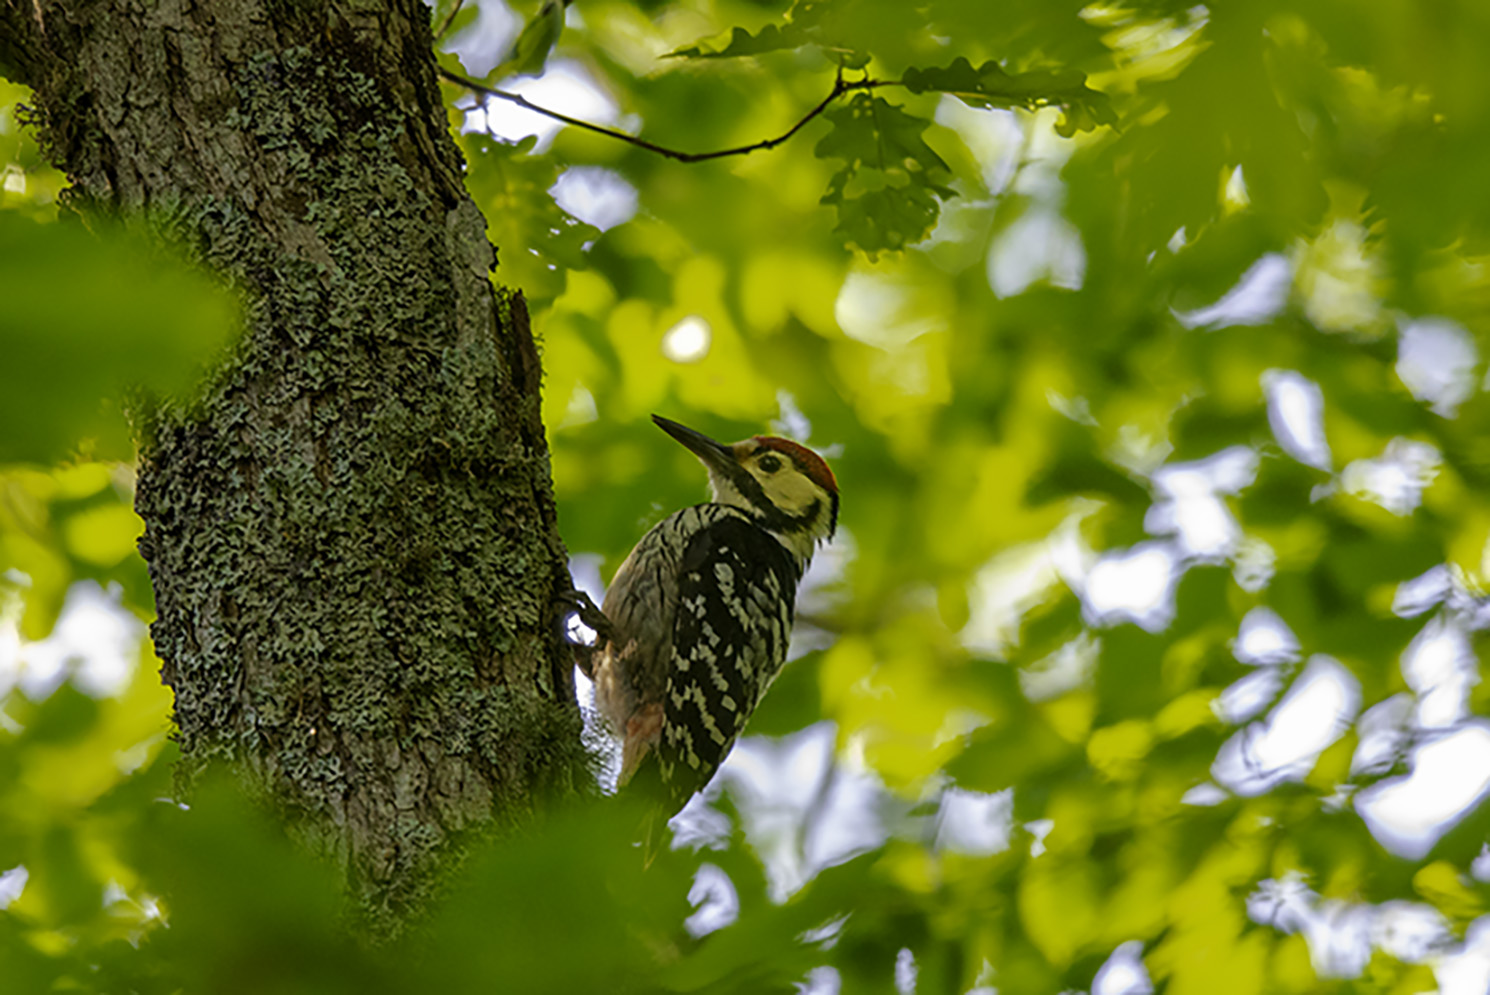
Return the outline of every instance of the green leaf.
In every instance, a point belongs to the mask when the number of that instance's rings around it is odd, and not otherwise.
[[[542,305],[563,291],[568,271],[588,268],[588,245],[600,235],[599,229],[576,219],[560,208],[548,192],[558,180],[562,167],[552,156],[532,154],[536,139],[530,138],[513,145],[482,135],[470,134],[462,136],[469,166],[467,186],[486,218],[489,236],[497,249],[496,277],[506,285],[523,289],[531,305]]]
[[[103,886],[94,873],[79,845],[78,835],[70,827],[56,825],[47,832],[35,854],[34,881],[27,884],[40,892],[50,920],[57,925],[84,922],[101,912]]]
[[[171,256],[154,242],[119,230],[94,235],[75,225],[41,224],[0,211],[0,267],[8,286],[27,288],[24,293],[7,294],[0,317],[0,460],[55,461],[85,437],[101,438],[110,454],[129,455],[128,436],[117,413],[118,402],[127,388],[184,398],[236,324],[234,300],[214,279]]]
[[[143,523],[127,504],[106,504],[80,511],[68,518],[64,526],[64,536],[68,550],[77,558],[94,566],[109,567],[116,565],[135,552],[137,540],[143,532]]]
[[[947,67],[922,69],[913,67],[904,74],[903,81],[912,93],[941,92],[952,94],[972,107],[995,108],[1061,106],[1067,111],[1057,131],[1065,137],[1103,125],[1115,125],[1117,120],[1107,95],[1087,87],[1085,74],[1076,70],[1027,72],[1011,75],[991,59],[975,69],[966,58],[960,57]]]
[[[893,63],[910,53],[899,50],[924,22],[915,8],[898,0],[799,0],[786,15],[786,24],[766,25],[753,34],[740,26],[733,28],[727,38],[722,37],[669,53],[669,57],[714,58],[753,56],[814,45],[842,69],[863,69],[876,57],[895,56]]]
[[[696,864],[686,852],[662,851],[649,868],[631,841],[645,817],[646,804],[633,793],[587,805],[559,809],[529,828],[477,853],[462,867],[458,886],[451,887],[427,939],[419,941],[433,956],[421,963],[427,983],[420,987],[433,991],[485,990],[523,992],[655,991],[656,965],[651,954],[687,912],[684,900]],[[584,936],[585,956],[574,956],[573,938]],[[757,949],[755,960],[769,962],[771,954]]]
[[[25,738],[28,743],[59,745],[73,742],[90,733],[99,712],[97,701],[73,687],[71,683],[62,683],[40,706],[26,727]]]
[[[990,793],[1013,787],[1038,789],[1042,783],[1058,783],[1063,779],[1062,768],[1069,768],[1080,760],[1079,750],[1060,735],[1040,716],[1031,710],[1006,722],[980,729],[971,736],[968,747],[946,766],[945,771],[959,786]]]
[[[434,6],[432,17],[432,26],[437,27],[448,24],[437,42],[445,41],[458,35],[463,31],[475,24],[481,12],[478,4],[461,0],[439,0]],[[452,16],[452,9],[458,5]]]
[[[1146,488],[1093,452],[1076,449],[1065,449],[1058,453],[1054,461],[1031,479],[1026,486],[1025,500],[1033,505],[1080,495],[1104,496],[1129,504],[1146,504],[1150,495]]]
[[[491,81],[513,76],[539,77],[544,71],[546,61],[562,34],[565,22],[566,0],[544,0],[540,9],[526,24],[501,64],[487,77]]]
[[[702,43],[668,52],[664,58],[726,58],[750,56],[786,49],[794,49],[810,42],[802,26],[789,23],[781,26],[767,25],[754,35],[740,27],[735,27],[727,40],[713,44]]]
[[[331,866],[292,844],[281,826],[245,799],[219,771],[196,790],[189,810],[157,803],[150,807],[139,839],[137,861],[151,876],[171,907],[171,929],[154,932],[151,944],[175,972],[190,980],[187,990],[234,992],[253,989],[308,992],[382,992],[402,990],[396,979],[402,972],[395,964],[375,965],[353,942],[337,921],[341,900],[337,875]],[[244,965],[254,965],[252,984],[243,980]]]
[[[835,173],[821,202],[838,208],[839,223],[836,230],[847,243],[872,256],[881,250],[897,250],[926,238],[938,218],[941,201],[955,195],[945,184],[952,177],[948,165],[921,137],[931,123],[877,97],[860,93],[847,103],[824,114],[834,127],[815,147],[817,157],[842,159],[847,163]]]
[[[811,653],[800,659],[789,662],[772,685],[772,693],[766,696],[751,717],[746,731],[749,735],[782,736],[801,730],[821,718],[823,713],[820,685],[822,653]]]

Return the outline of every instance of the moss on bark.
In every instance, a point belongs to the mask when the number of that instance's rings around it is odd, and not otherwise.
[[[341,861],[373,932],[388,932],[425,898],[446,845],[479,825],[524,818],[546,793],[580,790],[584,764],[566,654],[554,623],[554,594],[567,586],[538,411],[539,365],[520,296],[494,294],[488,274],[495,261],[480,213],[467,194],[432,68],[427,8],[416,0],[362,0],[332,4],[256,0],[0,2],[0,61],[36,91],[48,147],[72,180],[70,203],[78,212],[141,215],[182,240],[241,289],[247,317],[241,342],[192,414],[159,414],[141,458],[137,507],[148,527],[140,547],[150,565],[159,614],[152,631],[175,701],[186,778],[219,759],[233,764],[256,791],[282,804],[300,834]]]

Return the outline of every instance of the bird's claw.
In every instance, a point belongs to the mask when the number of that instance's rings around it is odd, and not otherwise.
[[[573,613],[587,626],[597,633],[597,646],[609,641],[612,627],[610,621],[593,601],[588,594],[571,586],[569,589],[558,594],[556,600],[573,608]]]

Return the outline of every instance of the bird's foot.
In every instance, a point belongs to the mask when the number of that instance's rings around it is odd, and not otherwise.
[[[603,612],[585,592],[571,586],[566,590],[557,594],[555,600],[571,608],[570,614],[576,617],[597,634],[593,647],[597,647],[609,641],[612,628],[610,621]],[[577,641],[566,630],[566,636],[572,643]]]

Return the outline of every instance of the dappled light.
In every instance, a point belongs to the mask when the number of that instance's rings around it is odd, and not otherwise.
[[[22,640],[17,622],[20,599],[11,597],[6,609],[0,607],[0,689],[16,688],[34,700],[44,699],[65,681],[96,698],[120,694],[135,674],[143,628],[137,616],[122,605],[120,589],[102,590],[96,582],[82,581],[69,588],[59,614],[47,637],[36,641]]]
[[[570,215],[602,232],[634,217],[638,207],[636,190],[620,175],[610,170],[593,167],[576,167],[564,171],[550,191],[557,204]]]
[[[712,331],[707,321],[700,317],[691,315],[682,319],[664,333],[662,343],[663,354],[669,359],[678,363],[689,363],[698,361],[707,355],[711,343]]]
[[[1355,805],[1378,839],[1396,854],[1416,860],[1430,853],[1435,843],[1490,794],[1490,724],[1476,719],[1414,747],[1409,755],[1410,775],[1384,780],[1360,792]]]
[[[1305,465],[1327,472],[1332,468],[1332,456],[1324,429],[1324,397],[1319,385],[1293,370],[1269,370],[1264,373],[1262,384],[1267,398],[1269,424],[1278,443],[1286,453]]]
[[[1288,260],[1280,254],[1266,254],[1252,264],[1235,285],[1213,304],[1185,312],[1176,312],[1176,317],[1187,327],[1221,328],[1263,324],[1279,315],[1286,304],[1294,271]],[[1177,246],[1171,242],[1170,250],[1178,252],[1183,246],[1182,238]]]
[[[1223,744],[1212,771],[1220,784],[1241,795],[1255,795],[1269,790],[1286,780],[1300,780],[1313,769],[1321,753],[1342,735],[1357,712],[1360,693],[1356,679],[1336,660],[1320,654],[1310,659],[1265,721],[1245,726]]]
[[[824,454],[843,489],[838,531],[802,577],[786,665],[714,779],[663,827],[618,780],[621,754],[580,668],[572,676],[594,784],[528,805],[456,870],[414,939],[371,954],[346,938],[332,864],[214,781],[186,808],[172,802],[171,690],[161,686],[125,412],[143,397],[188,408],[201,371],[230,358],[237,293],[156,245],[162,233],[87,231],[57,223],[62,185],[10,108],[28,91],[0,80],[0,273],[19,273],[0,305],[0,969],[44,990],[249,991],[234,965],[265,964],[264,984],[303,975],[310,991],[943,992],[1260,993],[1353,990],[1479,995],[1490,988],[1490,542],[1490,61],[1485,19],[1467,2],[1421,12],[1377,0],[1282,7],[854,2],[575,3],[539,72],[504,76],[500,65],[538,2],[433,3],[451,132],[496,253],[495,282],[524,291],[543,363],[540,411],[571,579],[597,605],[631,545],[671,511],[708,499],[697,462],[648,423],[656,413],[728,439],[776,432]],[[479,92],[485,86],[673,150],[729,150],[803,127],[780,145],[689,164]],[[555,630],[582,648],[600,636],[565,608]]]
[[[512,91],[566,112],[593,121],[609,124],[619,122],[618,109],[597,86],[583,66],[559,61],[542,78],[518,81],[511,86]],[[476,104],[466,111],[465,130],[487,134],[502,141],[514,142],[530,138],[536,140],[535,151],[546,152],[563,125],[527,109],[500,102],[488,101]]]

